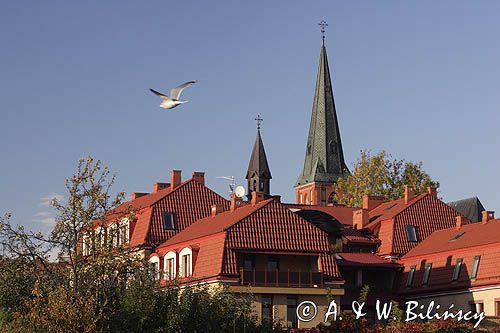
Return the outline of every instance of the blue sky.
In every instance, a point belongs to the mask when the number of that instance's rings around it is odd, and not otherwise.
[[[355,162],[361,149],[386,150],[397,158],[423,162],[426,170],[441,183],[440,195],[447,201],[478,195],[487,209],[500,209],[499,175],[500,141],[497,131],[500,118],[500,47],[498,41],[500,30],[500,2],[494,1],[366,1],[197,1],[77,1],[4,1],[0,3],[0,92],[2,129],[0,133],[0,212],[12,212],[16,222],[30,225],[37,230],[49,227],[53,212],[45,203],[46,198],[56,195],[65,196],[63,181],[73,173],[78,159],[89,154],[100,159],[118,173],[117,191],[151,191],[153,182],[168,180],[171,168],[183,169],[184,179],[194,171],[205,171],[208,185],[223,195],[227,195],[227,184],[215,177],[235,175],[242,184],[256,133],[254,118],[259,114],[263,117],[262,134],[273,176],[271,190],[288,201],[293,201],[293,185],[302,167],[321,38],[317,24],[323,16],[329,23],[326,40],[345,155],[350,166]],[[170,112],[158,108],[159,100],[147,90],[153,88],[167,92],[174,85],[192,79],[200,80],[182,96],[190,102]]]

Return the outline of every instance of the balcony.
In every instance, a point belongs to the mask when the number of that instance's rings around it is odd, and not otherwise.
[[[323,273],[321,272],[305,271],[291,271],[269,270],[256,270],[254,269],[248,270],[241,268],[240,271],[240,281],[241,285],[261,286],[270,287],[303,287],[316,288],[324,286]]]

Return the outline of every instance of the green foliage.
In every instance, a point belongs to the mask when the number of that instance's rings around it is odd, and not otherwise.
[[[370,292],[370,286],[368,285],[364,285],[360,291],[360,294],[358,300],[359,303],[365,303]]]
[[[355,164],[352,174],[339,179],[336,184],[336,193],[335,200],[340,203],[359,208],[362,204],[362,199],[363,195],[371,195],[382,196],[389,200],[398,199],[404,195],[404,186],[409,185],[413,187],[417,193],[424,193],[428,186],[439,187],[439,183],[432,180],[424,170],[421,162],[414,163],[403,160],[393,159],[385,150],[371,156],[370,152],[363,150],[359,159]]]

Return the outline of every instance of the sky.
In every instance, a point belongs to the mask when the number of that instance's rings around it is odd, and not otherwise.
[[[194,171],[206,171],[206,184],[222,195],[228,196],[227,183],[216,176],[235,176],[238,184],[245,184],[245,175],[256,133],[255,118],[259,113],[264,120],[261,132],[272,174],[271,191],[289,202],[294,200],[293,186],[302,168],[321,42],[321,35],[317,24],[323,17],[328,23],[326,43],[346,162],[351,168],[363,148],[375,152],[385,149],[395,158],[423,162],[424,169],[441,184],[440,195],[446,202],[477,195],[488,210],[500,210],[499,174],[500,60],[500,2],[496,1],[230,1],[27,1],[0,1],[0,112],[2,129],[0,133],[0,214],[11,211],[15,223],[25,224],[36,230],[49,230],[55,213],[47,203],[51,197],[67,198],[63,181],[73,174],[79,159],[91,154],[117,173],[116,191],[151,191],[154,181],[169,181],[171,169],[181,169],[185,180]],[[171,87],[189,80],[200,81],[182,94],[188,103],[170,111],[159,108],[159,99],[147,90],[152,88],[168,93]]]

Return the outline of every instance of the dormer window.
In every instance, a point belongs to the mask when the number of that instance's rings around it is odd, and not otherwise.
[[[415,228],[413,225],[407,225],[406,228],[407,234],[407,238],[409,242],[415,242],[419,241],[417,239]]]
[[[175,230],[174,219],[174,214],[171,212],[163,212],[163,221],[164,229],[167,230]]]
[[[461,267],[463,260],[464,259],[460,258],[456,260],[456,262],[452,277],[452,281],[457,281],[459,277],[461,269]]]
[[[479,264],[480,260],[480,256],[475,256],[473,260],[473,263],[470,278],[472,279],[476,279],[478,271]]]
[[[164,268],[165,270],[164,277],[166,280],[170,280],[175,279],[177,275],[176,254],[174,251],[170,251],[165,255],[164,260]]]
[[[409,271],[406,285],[407,287],[411,287],[413,283],[414,275],[416,270],[416,266],[414,265],[410,267],[410,271]]]
[[[159,280],[160,278],[160,261],[158,256],[156,255],[154,256],[152,256],[149,260],[149,272],[151,275],[155,280]]]
[[[179,271],[181,277],[187,277],[191,275],[192,275],[192,250],[189,248],[184,248],[179,254]]]
[[[422,281],[422,285],[428,285],[429,278],[432,266],[432,263],[429,263],[425,265],[425,269]]]

